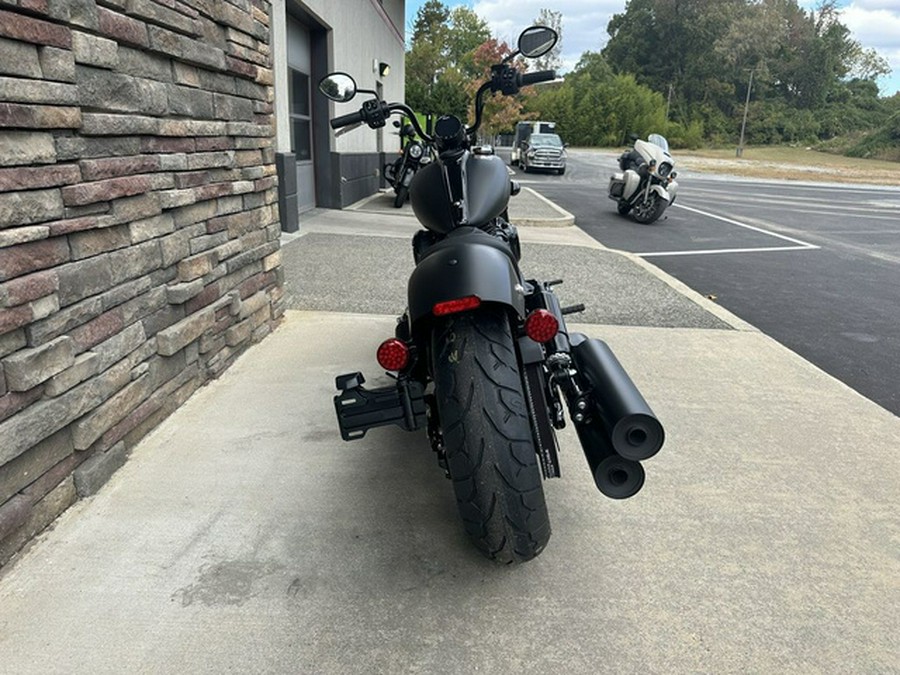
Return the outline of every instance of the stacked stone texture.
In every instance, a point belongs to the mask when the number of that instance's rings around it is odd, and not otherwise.
[[[272,77],[268,39],[268,0],[0,0],[0,566],[80,496],[90,494],[121,464],[134,444],[205,382],[219,375],[247,346],[267,335],[283,311],[273,134]]]

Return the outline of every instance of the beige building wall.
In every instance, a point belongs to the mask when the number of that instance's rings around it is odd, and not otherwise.
[[[391,124],[378,131],[363,126],[344,133],[336,133],[327,125],[331,118],[358,110],[368,95],[362,93],[350,103],[336,104],[321,97],[316,88],[319,79],[328,72],[343,71],[354,77],[360,88],[376,91],[387,101],[404,101],[405,0],[273,0],[273,16],[285,19],[273,21],[272,50],[274,65],[276,128],[276,146],[280,176],[284,176],[280,201],[283,213],[293,214],[296,202],[302,215],[304,197],[315,191],[315,205],[336,208],[343,207],[374,192],[383,184],[381,175],[383,162],[399,150],[399,137]],[[309,35],[310,71],[312,85],[313,171],[310,164],[304,165],[299,157],[291,157],[290,128],[291,104],[289,98],[290,68],[296,68],[298,53],[297,30],[289,25],[282,31],[282,24],[290,24],[297,21]],[[299,222],[286,224],[287,231],[299,230]],[[391,71],[382,77],[380,64],[387,64]]]

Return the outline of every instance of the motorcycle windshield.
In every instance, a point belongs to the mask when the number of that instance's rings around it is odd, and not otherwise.
[[[667,154],[669,154],[669,146],[666,138],[661,135],[653,133],[648,136],[648,141],[653,144],[659,147]]]

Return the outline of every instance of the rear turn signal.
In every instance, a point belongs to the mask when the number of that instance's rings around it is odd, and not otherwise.
[[[391,371],[399,371],[404,369],[409,363],[409,348],[405,343],[395,338],[386,340],[379,346],[376,356],[379,365],[386,370]]]
[[[465,311],[477,308],[482,303],[478,296],[473,295],[461,298],[438,303],[434,305],[432,311],[435,316],[442,316]]]
[[[559,330],[559,323],[555,316],[550,312],[544,309],[537,309],[528,316],[525,323],[525,331],[527,336],[536,342],[543,343],[550,341],[556,336]]]

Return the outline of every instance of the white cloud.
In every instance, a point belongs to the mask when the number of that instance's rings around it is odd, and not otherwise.
[[[841,20],[852,32],[854,36],[863,46],[886,49],[900,48],[900,7],[892,11],[887,9],[869,9],[862,7],[856,2],[841,11]]]
[[[887,60],[893,71],[890,77],[879,79],[882,94],[890,95],[900,89],[900,7],[897,0],[856,0],[841,11],[841,20],[851,31],[854,37],[863,47],[875,49],[879,55]]]
[[[867,10],[890,10],[896,14],[900,9],[900,3],[896,0],[857,0],[851,4],[859,8]]]
[[[614,13],[624,12],[624,0],[558,0],[554,2],[547,0],[476,0],[472,6],[475,12],[486,21],[497,36],[508,41],[514,40],[520,31],[532,23],[538,16],[542,7],[562,13],[562,49],[563,71],[572,69],[584,51],[599,51],[606,43],[609,37],[606,31],[607,24]]]

